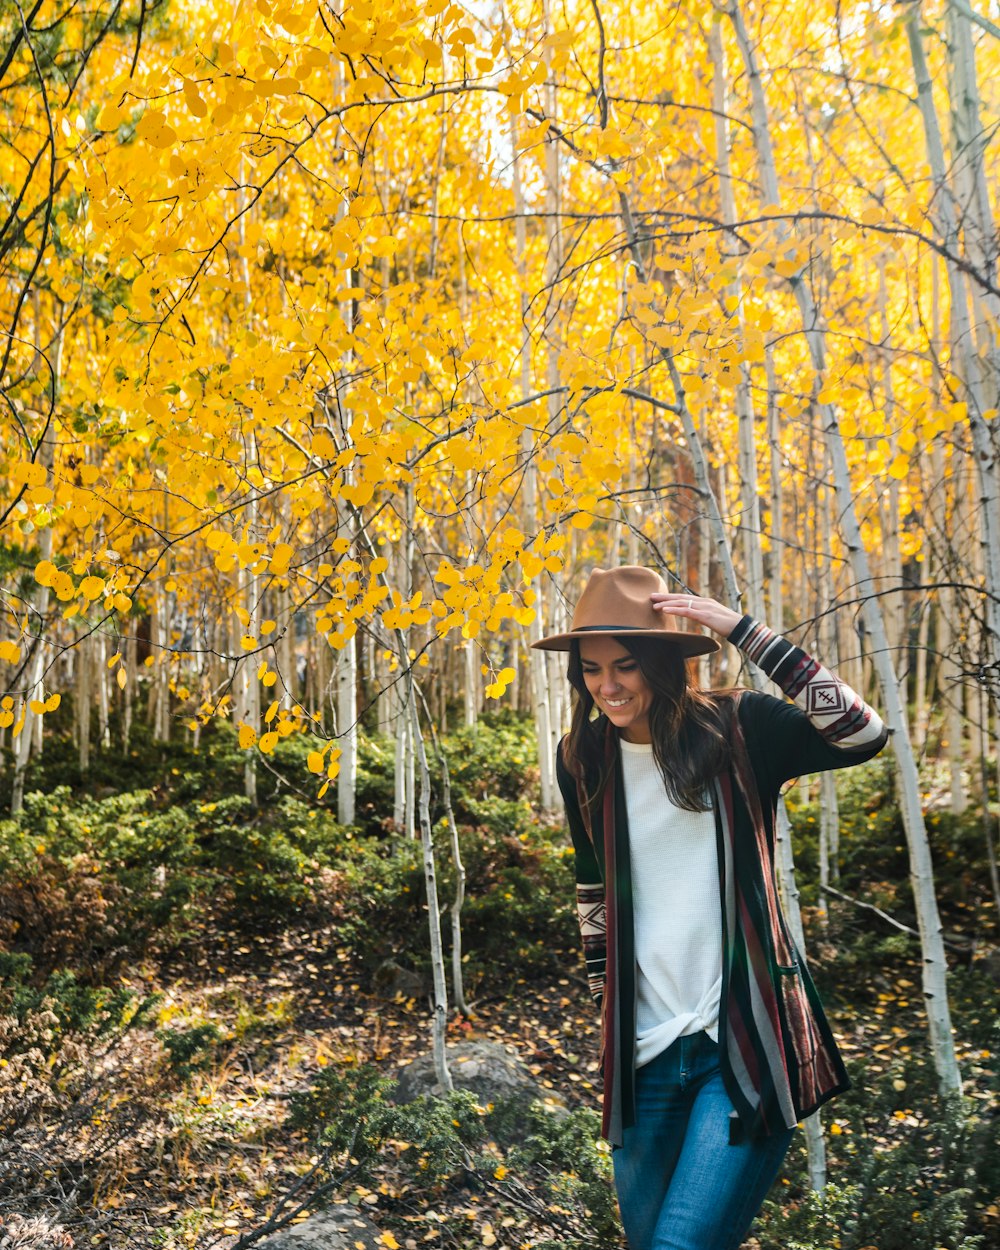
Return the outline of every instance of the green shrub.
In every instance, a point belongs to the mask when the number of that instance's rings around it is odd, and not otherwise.
[[[547,836],[539,829],[519,837],[497,835],[489,827],[461,830],[460,843],[467,874],[466,899],[463,911],[463,951],[470,956],[470,974],[489,978],[492,983],[543,971],[554,972],[565,968],[567,952],[577,959],[578,936],[572,856],[568,855],[560,832]],[[448,863],[442,873],[450,898],[452,869]]]
[[[222,1034],[216,1025],[208,1021],[183,1030],[164,1028],[157,1031],[157,1036],[166,1050],[170,1067],[181,1079],[188,1079],[194,1072],[208,1067],[214,1059]]]
[[[455,1090],[442,1097],[423,1095],[407,1105],[395,1105],[391,1100],[394,1084],[369,1064],[337,1070],[326,1068],[305,1092],[292,1097],[288,1126],[306,1131],[331,1154],[329,1170],[336,1177],[338,1164],[349,1164],[352,1180],[370,1180],[385,1161],[382,1148],[391,1138],[409,1194],[438,1193],[461,1186],[490,1189],[501,1212],[511,1203],[519,1211],[525,1185],[535,1195],[540,1207],[562,1216],[556,1220],[570,1237],[561,1246],[614,1244],[618,1239],[617,1209],[612,1185],[610,1156],[599,1142],[599,1116],[586,1109],[557,1115],[537,1101],[526,1105],[523,1098],[481,1106],[470,1091]],[[506,1149],[497,1143],[514,1139],[519,1143]]]
[[[533,721],[508,714],[495,714],[485,718],[476,727],[460,729],[445,739],[443,747],[448,763],[456,821],[460,824],[476,824],[479,818],[468,802],[492,798],[515,800],[525,799],[530,803],[538,803],[537,749]]]
[[[182,941],[212,916],[246,927],[300,919],[322,893],[317,876],[336,859],[343,833],[326,812],[310,813],[302,803],[286,797],[267,815],[253,813],[242,795],[165,806],[156,792],[146,791],[75,800],[66,786],[46,795],[28,794],[19,817],[0,820],[0,946],[31,954],[37,976],[65,966],[92,983],[103,982],[155,940],[162,947]]]
[[[809,1250],[827,1243],[834,1229],[840,1250],[877,1246],[879,1250],[972,1250],[984,1244],[980,1214],[1000,1193],[1000,1125],[976,1101],[942,1098],[936,1091],[936,1078],[924,1052],[904,1056],[874,1082],[866,1063],[849,1064],[854,1087],[835,1101],[825,1114],[837,1124],[839,1133],[828,1138],[830,1181],[821,1195],[808,1190],[803,1146],[793,1150],[786,1167],[790,1182],[780,1197],[765,1204],[757,1232],[762,1250]]]
[[[514,837],[479,827],[459,829],[460,850],[466,873],[466,890],[462,916],[462,937],[468,984],[486,980],[494,990],[531,971],[564,968],[566,950],[576,952],[577,938],[572,861],[567,856],[558,834]],[[338,939],[369,973],[389,957],[425,973],[429,966],[425,885],[421,844],[416,839],[359,836],[343,842],[333,890]],[[450,902],[456,885],[446,829],[436,829],[438,894],[442,910],[442,939],[447,952],[451,946]]]
[[[148,1020],[160,996],[150,995],[143,999],[125,986],[89,985],[81,982],[71,970],[58,970],[45,977],[37,976],[30,954],[0,951],[0,1015],[8,1015],[21,1024],[44,1014],[50,1019],[53,1042],[68,1034],[86,1034],[95,1039]]]
[[[566,1115],[555,1115],[538,1102],[529,1109],[529,1122],[521,1143],[507,1152],[507,1164],[517,1174],[542,1174],[548,1201],[579,1212],[587,1229],[594,1233],[598,1246],[616,1245],[619,1237],[619,1220],[612,1180],[611,1155],[600,1139],[600,1116],[590,1109],[577,1109]],[[503,1114],[501,1106],[495,1114]]]

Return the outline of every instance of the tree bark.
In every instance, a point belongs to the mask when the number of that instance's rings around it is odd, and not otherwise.
[[[440,911],[437,890],[434,846],[430,814],[430,777],[419,720],[412,670],[409,670],[407,678],[409,721],[419,767],[419,819],[428,912],[428,919],[433,986],[433,1019],[432,1030],[434,1063],[438,1083],[443,1091],[450,1091],[453,1087],[447,1063],[446,1046],[447,1011],[447,989],[441,935]],[[406,647],[402,637],[399,646]]]
[[[1000,308],[991,297],[987,315],[971,316],[966,276],[957,260],[961,255],[960,208],[969,208],[966,238],[969,259],[989,279],[996,279],[995,237],[981,157],[982,129],[978,116],[978,93],[968,19],[949,4],[948,19],[954,46],[950,66],[955,98],[956,144],[958,151],[956,182],[966,187],[967,206],[959,205],[948,177],[941,130],[933,98],[933,87],[923,47],[920,9],[916,3],[904,17],[932,177],[938,189],[934,197],[941,240],[944,246],[951,303],[951,336],[967,398],[967,413],[977,470],[980,537],[986,588],[987,661],[1000,667],[1000,470],[992,435],[983,414],[996,406],[998,390],[997,348],[993,338],[1000,315]],[[972,293],[973,312],[986,304],[986,295]]]
[[[928,1019],[931,1048],[940,1088],[947,1095],[961,1092],[961,1080],[954,1048],[947,991],[947,971],[941,923],[937,907],[931,852],[920,801],[919,777],[899,697],[899,688],[866,550],[862,538],[843,440],[834,406],[816,400],[832,465],[844,539],[860,596],[864,597],[863,616],[871,641],[874,663],[879,676],[896,763],[901,811],[908,842],[911,880],[923,954],[923,991]],[[729,12],[749,82],[752,118],[759,171],[765,202],[777,208],[781,205],[764,90],[740,7],[734,3]],[[808,285],[798,276],[790,280],[798,305],[816,377],[823,378],[826,370],[824,333]]]

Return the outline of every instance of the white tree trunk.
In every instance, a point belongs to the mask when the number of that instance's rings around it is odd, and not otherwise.
[[[122,640],[126,675],[126,684],[124,692],[122,724],[122,748],[127,752],[130,745],[135,702],[138,691],[137,643],[133,624],[131,632]],[[94,666],[94,674],[100,690],[106,692],[99,696],[100,703],[107,705],[106,686],[111,677],[103,661],[105,649],[102,635],[95,639],[97,646],[91,650],[95,653]]]
[[[463,686],[463,704],[464,724],[466,728],[474,728],[478,722],[480,679],[478,655],[474,639],[467,639],[462,646],[464,679]]]
[[[14,739],[14,771],[10,814],[15,815],[22,811],[26,771],[34,735],[34,722],[38,718],[29,705],[32,700],[44,700],[43,678],[47,653],[45,624],[50,596],[49,587],[38,585],[32,597],[31,621],[37,632],[37,643],[29,664],[24,697],[22,701],[21,713],[16,722],[21,721],[20,731]],[[52,553],[52,527],[46,527],[39,536],[39,552],[41,560],[50,560]],[[46,467],[51,471],[51,463]]]
[[[457,1009],[466,1017],[471,1014],[464,995],[463,952],[461,917],[465,897],[466,877],[452,801],[450,774],[447,758],[438,736],[431,725],[432,738],[441,773],[442,795],[449,830],[451,851],[456,874],[455,891],[450,910],[452,941],[452,984]]]
[[[31,597],[31,610],[28,614],[30,626],[36,631],[37,644],[29,664],[21,712],[15,723],[21,722],[20,733],[13,739],[14,757],[14,772],[12,788],[11,814],[17,814],[22,808],[26,771],[41,718],[30,709],[31,700],[44,700],[43,681],[48,653],[46,620],[50,598],[49,587],[37,585]],[[54,421],[37,449],[36,463],[46,470],[46,485],[50,482],[55,459],[56,425]],[[63,334],[59,328],[50,349],[47,364],[52,369],[54,393],[59,394]],[[41,302],[36,288],[32,300],[34,317],[33,330],[35,349],[34,366],[40,371],[42,349]],[[50,561],[53,553],[52,526],[45,526],[39,534],[39,555],[41,560]]]
[[[79,770],[82,778],[89,773],[91,738],[91,684],[94,662],[94,653],[93,638],[85,636],[80,641],[75,650],[76,675],[75,690],[75,722],[76,726]]]
[[[767,425],[770,454],[770,516],[771,576],[769,582],[769,619],[771,626],[781,634],[784,628],[783,578],[785,550],[783,520],[784,496],[782,478],[782,459],[779,416],[776,400],[778,389],[772,348],[769,344],[765,349],[765,369],[767,385]]]
[[[406,790],[406,781],[408,765],[409,719],[402,679],[395,681],[390,690],[390,700],[393,712],[394,756],[394,796],[393,819],[395,825],[401,829],[405,826],[407,817]]]
[[[357,769],[357,636],[350,638],[339,654],[336,673],[337,685],[337,722],[338,744],[342,752],[337,782],[338,822],[343,825],[353,825],[355,818]]]
[[[536,732],[537,754],[541,784],[541,803],[543,810],[552,811],[557,807],[554,754],[551,748],[552,736],[551,700],[546,657],[541,651],[528,649],[528,658]],[[531,340],[527,323],[529,313],[528,302],[525,208],[518,153],[518,136],[516,115],[510,114],[510,137],[512,153],[512,183],[515,219],[515,256],[521,291],[520,298],[521,333],[520,352],[520,396],[526,400],[532,392]],[[526,530],[533,536],[537,530],[537,474],[534,455],[534,433],[526,428],[521,442],[526,461],[523,491]],[[535,642],[546,634],[543,606],[545,596],[539,595],[536,604],[536,616],[529,629],[529,641]],[[549,364],[551,370],[555,355],[550,349]]]
[[[423,854],[424,875],[427,897],[428,919],[433,986],[433,1055],[438,1083],[443,1091],[450,1091],[453,1087],[447,1064],[446,1048],[447,1008],[447,988],[441,935],[439,902],[437,892],[434,848],[430,815],[430,776],[419,722],[412,670],[407,674],[407,689],[412,739],[415,745],[415,753],[419,760],[419,797],[420,831]],[[405,642],[400,637],[400,644],[405,657]]]
[[[749,611],[760,620],[764,615],[763,591],[764,581],[755,428],[755,417],[749,365],[741,360],[735,394],[735,402],[738,424],[738,448],[740,504],[740,526]],[[713,107],[715,124],[716,154],[722,222],[727,228],[722,248],[732,259],[736,274],[725,293],[731,302],[741,345],[744,341],[743,286],[739,269],[739,241],[729,232],[736,225],[736,207],[731,172],[725,56],[721,35],[720,20],[717,15],[709,25],[708,42],[713,71]]]
[[[995,406],[998,386],[995,328],[1000,316],[1000,309],[995,300],[973,294],[973,311],[981,311],[976,323],[971,317],[966,276],[957,260],[961,255],[960,208],[970,209],[965,231],[970,260],[981,268],[986,279],[995,280],[995,236],[981,161],[982,128],[978,118],[978,95],[968,20],[948,5],[949,26],[954,42],[951,69],[955,91],[956,142],[961,150],[955,180],[966,187],[968,205],[956,205],[954,189],[948,182],[943,140],[933,98],[933,88],[923,46],[919,5],[914,5],[904,17],[932,177],[939,188],[934,197],[941,240],[944,245],[951,304],[951,336],[961,378],[966,387],[968,416],[977,470],[980,535],[987,594],[985,612],[989,639],[987,659],[994,664],[1000,664],[1000,471],[991,432],[982,414]]]
[[[817,403],[834,475],[844,540],[860,595],[864,597],[863,615],[870,637],[874,662],[879,677],[896,764],[902,815],[908,841],[911,880],[923,955],[923,992],[928,1019],[932,1053],[942,1093],[960,1093],[961,1080],[954,1048],[947,991],[947,973],[942,928],[937,907],[930,847],[920,801],[919,777],[899,697],[899,689],[884,624],[860,530],[844,445],[833,405]],[[735,2],[729,12],[749,80],[753,129],[765,202],[778,208],[780,201],[766,103],[760,76],[740,8]],[[825,340],[808,284],[794,277],[790,281],[798,303],[814,369],[818,378],[825,377]]]

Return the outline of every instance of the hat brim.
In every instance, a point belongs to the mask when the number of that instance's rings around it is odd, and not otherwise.
[[[530,647],[534,649],[564,652],[569,651],[572,641],[597,636],[609,636],[624,639],[630,637],[641,637],[654,638],[679,648],[684,655],[689,657],[713,653],[721,649],[718,641],[706,635],[659,629],[587,629],[549,636],[531,643]]]

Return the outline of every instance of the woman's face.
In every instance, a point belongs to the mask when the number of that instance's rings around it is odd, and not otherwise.
[[[580,640],[580,660],[585,684],[595,703],[627,741],[638,743],[652,742],[648,717],[654,695],[633,655],[616,639],[610,636],[597,636]]]

